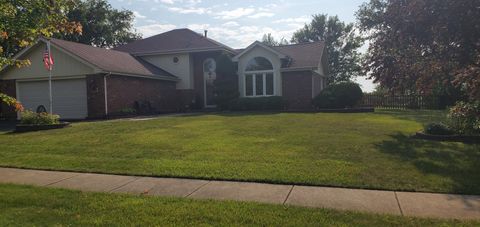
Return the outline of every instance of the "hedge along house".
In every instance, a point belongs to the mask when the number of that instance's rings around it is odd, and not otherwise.
[[[147,113],[175,112],[190,108],[204,108],[215,107],[215,86],[213,81],[223,76],[216,73],[217,58],[221,55],[229,56],[237,65],[238,86],[236,86],[241,97],[283,96],[287,102],[290,109],[304,109],[311,108],[311,100],[325,86],[326,58],[324,43],[320,42],[272,47],[256,42],[245,49],[236,50],[206,37],[188,29],[177,29],[127,44],[110,50],[57,39],[50,39],[55,64],[52,71],[53,85],[53,112],[65,119],[101,118],[122,113],[131,109]],[[28,109],[35,111],[41,106],[49,108],[48,87],[48,71],[44,69],[42,59],[47,39],[39,39],[36,43],[17,54],[16,59],[30,59],[31,65],[23,68],[5,67],[0,71],[0,91],[17,98]],[[3,106],[1,114],[6,117],[18,117],[11,109]]]

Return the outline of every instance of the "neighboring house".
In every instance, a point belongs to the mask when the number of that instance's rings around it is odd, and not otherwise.
[[[127,44],[110,50],[57,39],[51,39],[51,48],[55,63],[52,71],[53,79],[53,111],[65,119],[100,118],[125,112],[132,108],[147,112],[172,112],[181,111],[187,108],[200,108],[215,107],[214,98],[214,80],[223,75],[216,75],[216,58],[223,54],[230,56],[238,65],[238,91],[241,97],[282,96],[287,100],[289,109],[311,109],[311,99],[325,87],[326,57],[324,43],[318,42],[271,47],[256,41],[245,49],[236,50],[188,29],[177,29]],[[15,97],[28,109],[35,111],[41,104],[48,109],[49,102],[48,93],[48,72],[43,66],[42,57],[47,40],[39,39],[37,43],[19,53],[15,58],[31,60],[31,65],[23,68],[7,67],[0,70],[0,91]],[[3,111],[3,115],[17,117],[13,111]]]

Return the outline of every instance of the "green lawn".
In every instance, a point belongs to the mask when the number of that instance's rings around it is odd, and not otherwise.
[[[327,209],[314,209],[240,202],[227,202],[136,196],[96,193],[86,193],[75,191],[26,186],[0,185],[0,226],[89,226],[93,225],[108,226],[120,225],[125,226],[174,226],[194,226],[203,225],[226,226],[334,226],[448,226],[456,225],[473,226],[480,224],[473,221],[465,222],[449,220],[420,219],[395,216],[336,211]]]
[[[365,188],[480,194],[480,146],[426,141],[411,139],[410,135],[421,129],[423,123],[444,118],[444,111],[380,111],[375,113],[347,114],[303,113],[282,113],[278,114],[258,113],[205,114],[197,116],[167,117],[144,121],[110,121],[75,123],[72,127],[64,129],[20,134],[6,133],[0,134],[0,166],[4,166],[111,173],[220,179],[339,186]]]

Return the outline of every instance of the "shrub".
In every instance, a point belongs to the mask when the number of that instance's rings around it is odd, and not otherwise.
[[[216,68],[217,77],[214,83],[214,94],[215,92],[214,101],[215,103],[220,110],[228,109],[231,102],[239,97],[238,86],[238,78],[236,74],[237,69],[235,63],[231,61],[231,57],[225,54],[219,55],[216,60],[217,64],[217,70]]]
[[[478,102],[473,103],[461,102],[457,102],[455,106],[450,109],[448,116],[450,127],[458,133],[461,134],[480,134],[480,102],[476,101]]]
[[[286,103],[282,96],[272,96],[270,97],[265,97],[243,98],[239,98],[235,100],[230,103],[230,110],[242,111],[253,110],[281,110],[285,109]]]
[[[343,82],[331,85],[320,92],[320,94],[313,99],[313,105],[318,108],[345,108],[354,106],[362,99],[363,93],[359,85],[355,83],[351,82]]]
[[[455,132],[446,125],[441,123],[430,123],[424,126],[424,132],[428,134],[435,135],[453,135]]]
[[[30,125],[47,125],[58,124],[60,123],[59,118],[60,120],[60,116],[43,112],[44,113],[37,113],[30,111],[25,111],[21,113],[21,118],[20,122],[21,124]]]

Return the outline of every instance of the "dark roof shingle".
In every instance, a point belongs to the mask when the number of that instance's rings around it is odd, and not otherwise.
[[[95,66],[104,71],[109,72],[130,74],[148,76],[163,76],[175,78],[175,76],[143,60],[124,52],[118,51],[95,47],[88,45],[52,38],[51,43],[75,55],[85,61]]]
[[[278,46],[271,47],[275,50],[286,55],[291,58],[291,62],[289,68],[315,67],[319,66],[325,47],[325,43],[321,41],[316,41],[318,42],[314,42],[297,44]]]
[[[114,48],[116,50],[126,52],[133,54],[160,53],[182,51],[189,51],[207,49],[224,49],[234,52],[231,48],[218,42],[203,36],[189,29],[177,29],[173,30],[143,39],[139,40]]]

